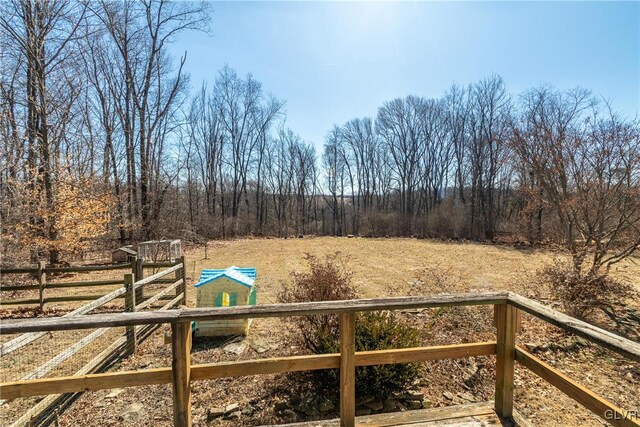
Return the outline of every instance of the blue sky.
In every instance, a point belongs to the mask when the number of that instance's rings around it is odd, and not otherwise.
[[[212,2],[211,35],[195,32],[183,33],[172,47],[174,55],[188,52],[186,70],[191,74],[191,89],[196,90],[204,80],[213,84],[218,70],[226,63],[243,75],[250,72],[263,84],[263,89],[286,101],[287,124],[304,139],[321,147],[330,128],[356,117],[373,116],[384,101],[409,94],[438,97],[453,83],[466,85],[494,73],[501,74],[513,95],[539,84],[550,84],[562,89],[582,86],[611,101],[615,109],[628,116],[636,116],[640,110],[640,2],[515,2]]]

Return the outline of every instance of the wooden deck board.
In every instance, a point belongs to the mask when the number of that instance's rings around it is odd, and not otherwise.
[[[356,425],[365,427],[399,427],[403,426],[418,427],[469,427],[492,426],[515,427],[519,426],[526,427],[531,426],[514,410],[514,418],[521,421],[515,423],[510,420],[502,420],[495,414],[493,401],[451,406],[401,412],[379,414],[356,417]],[[280,427],[333,427],[341,425],[338,419],[322,420],[281,425]]]

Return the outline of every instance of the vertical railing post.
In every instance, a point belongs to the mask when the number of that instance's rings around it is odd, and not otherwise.
[[[175,427],[191,427],[191,401],[190,378],[191,360],[190,362],[191,340],[191,327],[190,322],[174,322],[171,324],[172,334],[172,374],[173,396],[173,418]]]
[[[498,304],[494,306],[495,324],[497,331],[496,370],[495,399],[495,408],[497,415],[503,418],[510,418],[513,414],[513,399],[514,377],[515,351],[515,338],[517,327],[518,310],[509,304]]]
[[[342,313],[340,319],[340,423],[341,427],[351,427],[355,426],[355,313]]]
[[[143,279],[143,272],[142,263],[140,259],[136,256],[131,256],[131,266],[132,272],[134,279],[134,283]],[[144,298],[143,291],[143,287],[139,287],[136,291],[136,302],[138,303],[142,302]]]
[[[125,297],[125,312],[135,312],[136,300],[136,294],[134,288],[134,283],[133,274],[129,273],[124,275],[124,285],[126,290]],[[127,352],[129,354],[134,354],[137,346],[136,325],[126,326]]]
[[[39,261],[38,268],[38,278],[39,300],[39,306],[41,310],[43,310],[45,302],[44,298],[44,294],[46,282],[46,270],[45,272],[46,263],[43,261]]]
[[[177,277],[182,279],[182,284],[178,287],[177,292],[182,292],[183,297],[181,305],[186,305],[187,301],[187,297],[186,274],[186,258],[183,254],[178,261],[182,264],[182,268],[178,270],[179,277]]]

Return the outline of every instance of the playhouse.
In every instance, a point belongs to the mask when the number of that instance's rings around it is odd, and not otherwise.
[[[256,289],[255,285],[256,273],[256,268],[240,268],[233,266],[226,269],[206,269],[202,271],[199,281],[195,284],[196,292],[196,301],[197,307],[223,307],[241,305],[256,305]],[[251,319],[234,319],[232,320],[205,321],[195,322],[193,326],[195,336],[220,336],[240,334],[247,335]]]

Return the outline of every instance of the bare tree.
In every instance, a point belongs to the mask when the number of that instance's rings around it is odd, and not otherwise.
[[[637,122],[626,122],[610,110],[608,105],[601,106],[587,91],[579,89],[561,92],[542,87],[528,92],[523,96],[524,108],[520,122],[514,125],[513,146],[521,161],[535,178],[542,191],[532,193],[538,202],[556,215],[561,228],[564,242],[572,257],[574,273],[588,277],[598,274],[636,251],[640,244],[640,134]]]
[[[14,139],[19,132],[16,117],[17,102],[25,106],[25,119],[21,127],[27,142],[27,153],[26,180],[30,182],[31,204],[28,210],[31,214],[29,221],[31,228],[49,242],[49,262],[56,263],[59,257],[59,249],[55,244],[58,234],[56,216],[51,214],[56,209],[55,188],[56,175],[61,165],[60,153],[72,107],[81,90],[74,81],[74,45],[78,29],[85,17],[86,10],[85,5],[66,1],[14,1],[2,3],[0,11],[0,36],[5,47],[11,46],[12,58],[3,58],[12,60],[15,67],[10,86],[3,85],[3,94],[10,112],[9,124]],[[20,101],[16,100],[16,88],[20,85]],[[44,200],[44,206],[38,206],[39,200]],[[34,251],[32,257],[38,256]]]
[[[318,159],[313,146],[285,124],[284,102],[269,94],[251,74],[240,76],[229,65],[220,70],[211,86],[205,83],[191,96],[185,71],[186,55],[172,59],[167,47],[184,31],[207,29],[207,4],[141,0],[87,2],[15,0],[1,3],[0,24],[0,143],[0,217],[3,222],[3,242],[38,238],[31,256],[48,255],[51,262],[58,261],[61,242],[77,241],[63,231],[60,192],[77,199],[98,200],[110,211],[109,226],[99,230],[121,241],[181,233],[205,238],[253,234],[286,236],[310,233],[466,237],[491,240],[508,231],[535,243],[547,238],[563,241],[572,256],[574,270],[580,274],[599,274],[638,249],[640,243],[639,168],[639,122],[624,119],[583,90],[559,92],[547,87],[534,89],[513,100],[501,78],[495,75],[464,88],[454,86],[440,98],[409,96],[383,103],[375,118],[353,119],[331,129]],[[29,221],[22,221],[17,212],[26,212]],[[87,209],[82,202],[72,208]]]
[[[180,58],[179,64],[175,68],[166,52],[168,46],[181,31],[206,29],[207,9],[205,4],[187,3],[174,3],[161,0],[144,0],[139,2],[127,1],[120,3],[101,1],[95,12],[96,17],[103,23],[111,37],[112,42],[117,48],[124,73],[125,88],[120,114],[125,135],[129,174],[128,181],[130,188],[138,188],[141,220],[141,236],[148,237],[152,232],[153,221],[157,220],[164,196],[170,185],[173,174],[162,168],[163,152],[166,146],[166,138],[171,131],[173,114],[185,88],[185,78],[183,71],[186,55]],[[136,144],[140,173],[138,179],[135,173],[136,161],[132,158]],[[137,207],[137,194],[131,189],[131,203]],[[137,213],[135,207],[131,213]]]
[[[497,199],[501,180],[505,177],[502,170],[508,154],[508,126],[510,122],[510,97],[506,90],[503,80],[498,76],[493,76],[473,86],[470,95],[470,111],[468,120],[469,138],[468,144],[471,180],[470,193],[470,226],[472,234],[476,237],[492,238],[496,235],[498,222]]]
[[[420,167],[424,154],[424,145],[422,139],[423,105],[424,99],[409,95],[406,99],[396,99],[386,103],[379,109],[376,124],[376,130],[384,142],[392,160],[392,165],[399,192],[400,231],[401,235],[408,235],[411,231],[411,225],[416,206],[416,195],[420,179]]]

